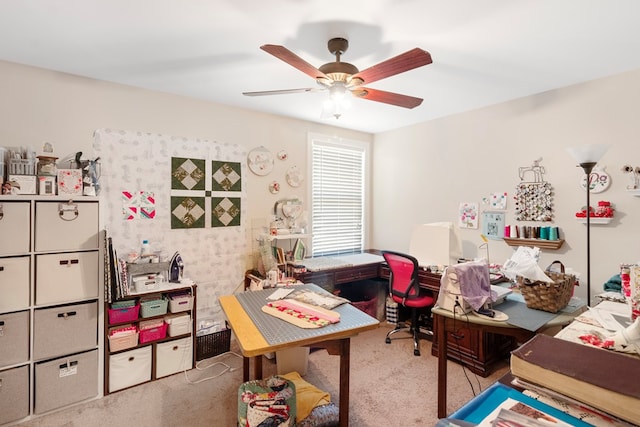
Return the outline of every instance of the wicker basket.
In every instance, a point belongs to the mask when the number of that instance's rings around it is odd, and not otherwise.
[[[564,273],[564,265],[558,261],[554,261],[547,269],[545,273],[555,282],[551,283],[543,282],[539,281],[531,282],[520,276],[517,277],[520,292],[523,296],[528,308],[536,309],[553,313],[556,313],[568,305],[568,303],[572,296],[575,283],[575,276]],[[554,264],[559,264],[562,272],[555,272],[550,270]]]

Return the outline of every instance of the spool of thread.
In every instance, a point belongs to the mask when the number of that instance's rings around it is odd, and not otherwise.
[[[546,240],[550,239],[549,238],[550,227],[541,227],[540,230],[540,239]]]
[[[559,231],[558,227],[550,227],[549,232],[549,240],[558,240],[559,238]]]
[[[510,225],[506,225],[504,231],[504,236],[506,237],[510,237],[511,235],[511,229]]]

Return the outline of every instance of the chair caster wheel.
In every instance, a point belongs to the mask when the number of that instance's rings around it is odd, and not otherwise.
[[[416,356],[420,356],[420,351],[418,350],[414,350],[414,355]]]
[[[391,340],[390,338],[386,338],[385,341],[387,344],[391,344]]]

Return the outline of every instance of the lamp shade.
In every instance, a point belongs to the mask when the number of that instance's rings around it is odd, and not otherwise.
[[[607,151],[610,145],[602,144],[592,144],[590,145],[586,145],[574,147],[565,148],[574,158],[579,164],[588,163],[597,163]]]

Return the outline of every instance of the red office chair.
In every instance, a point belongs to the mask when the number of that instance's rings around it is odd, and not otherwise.
[[[423,291],[419,286],[419,280],[418,276],[419,272],[417,259],[409,255],[401,253],[389,251],[381,251],[391,271],[389,282],[389,294],[395,302],[411,309],[411,325],[399,324],[392,330],[387,335],[385,342],[390,345],[392,335],[400,331],[405,331],[412,334],[414,342],[414,355],[420,356],[419,343],[420,328],[418,324],[418,310],[432,307],[435,301],[433,296],[427,291]],[[426,333],[431,334],[428,330]]]

